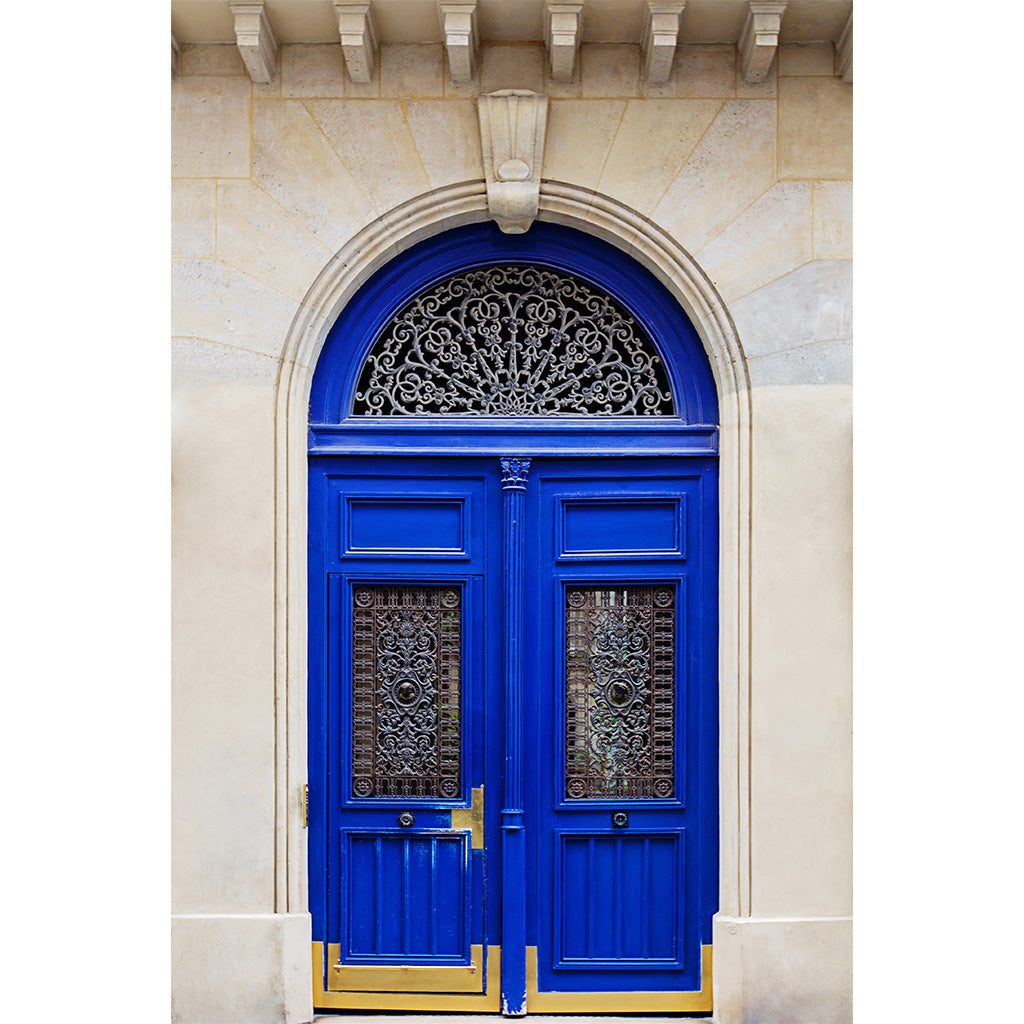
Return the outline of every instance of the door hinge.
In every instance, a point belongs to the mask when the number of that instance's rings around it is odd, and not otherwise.
[[[308,814],[309,788],[308,784],[303,784],[302,791],[302,828],[308,828]]]

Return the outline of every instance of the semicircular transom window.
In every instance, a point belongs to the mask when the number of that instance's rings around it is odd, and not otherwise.
[[[606,293],[566,272],[519,264],[491,266],[456,274],[418,293],[389,322],[373,344],[361,370],[352,411],[357,416],[675,416],[675,407],[667,372],[654,343],[635,318]]]

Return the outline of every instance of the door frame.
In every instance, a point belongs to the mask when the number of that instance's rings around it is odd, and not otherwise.
[[[751,400],[744,354],[725,304],[694,260],[669,235],[626,206],[572,185],[541,183],[539,221],[559,222],[608,241],[652,272],[668,290],[695,327],[709,359],[719,400],[719,907],[718,918],[750,915],[749,765],[749,695]],[[314,368],[331,324],[365,279],[411,242],[449,228],[486,219],[486,192],[481,181],[443,187],[409,201],[362,230],[324,268],[297,312],[285,344],[277,394],[275,534],[276,593],[275,614],[275,730],[277,757],[276,786],[275,913],[308,918],[308,878],[306,869],[303,789],[306,778],[306,507],[307,407]],[[663,435],[659,448],[663,454],[685,454],[688,444]],[[550,449],[551,438],[538,441],[540,449]]]

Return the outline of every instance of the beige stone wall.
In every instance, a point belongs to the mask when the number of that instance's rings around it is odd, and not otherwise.
[[[700,262],[728,305],[743,340],[753,384],[849,384],[851,141],[852,88],[834,76],[834,48],[825,44],[783,46],[767,82],[748,86],[737,72],[736,49],[728,45],[681,46],[670,83],[651,87],[641,79],[637,45],[584,44],[578,80],[565,86],[545,80],[543,46],[483,46],[477,82],[452,85],[439,44],[382,46],[377,76],[366,86],[348,81],[337,45],[282,46],[279,75],[268,85],[251,85],[234,46],[184,46],[174,88],[175,334],[242,347],[273,356],[281,350],[281,323],[302,299],[320,268],[354,233],[391,208],[432,188],[483,176],[474,95],[510,87],[545,91],[551,98],[543,177],[598,191],[629,206],[672,234]]]
[[[277,395],[286,338],[318,273],[355,234],[399,204],[444,185],[483,177],[474,96],[503,88],[527,88],[551,96],[543,176],[612,198],[671,235],[691,254],[718,291],[739,336],[751,389],[749,698],[749,749],[738,753],[751,782],[737,875],[723,881],[731,920],[761,922],[731,948],[728,928],[715,931],[721,1020],[843,1020],[850,887],[850,667],[851,87],[838,80],[832,45],[783,46],[766,83],[748,86],[738,73],[735,46],[681,46],[670,83],[654,87],[643,82],[637,45],[584,44],[577,79],[564,86],[545,80],[543,46],[484,45],[476,81],[453,86],[439,45],[383,45],[375,80],[364,86],[348,81],[338,45],[283,45],[273,83],[252,85],[234,46],[184,46],[173,87],[174,579],[174,910],[181,915],[270,915],[302,912],[301,897],[278,855],[287,810],[275,733],[277,660],[275,535]],[[174,951],[181,978],[207,970],[207,988],[233,987],[231,963],[211,967],[193,918],[186,918]],[[812,980],[788,1011],[778,1000],[778,971],[800,944]],[[206,1020],[243,1021],[245,1011],[229,1000]],[[817,922],[813,940],[789,939],[797,919]],[[291,998],[279,1019],[300,1020],[306,1010]],[[789,919],[784,933],[762,922]],[[193,1018],[179,999],[178,1020]],[[192,986],[187,1006],[202,1005]]]

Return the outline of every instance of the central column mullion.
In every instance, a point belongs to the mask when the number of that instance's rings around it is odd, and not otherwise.
[[[523,693],[522,656],[525,519],[526,485],[531,460],[525,458],[509,457],[500,459],[503,495],[504,692],[505,724],[502,824],[502,1012],[510,1017],[526,1014],[526,937],[525,932],[526,886],[525,839],[523,800]]]

